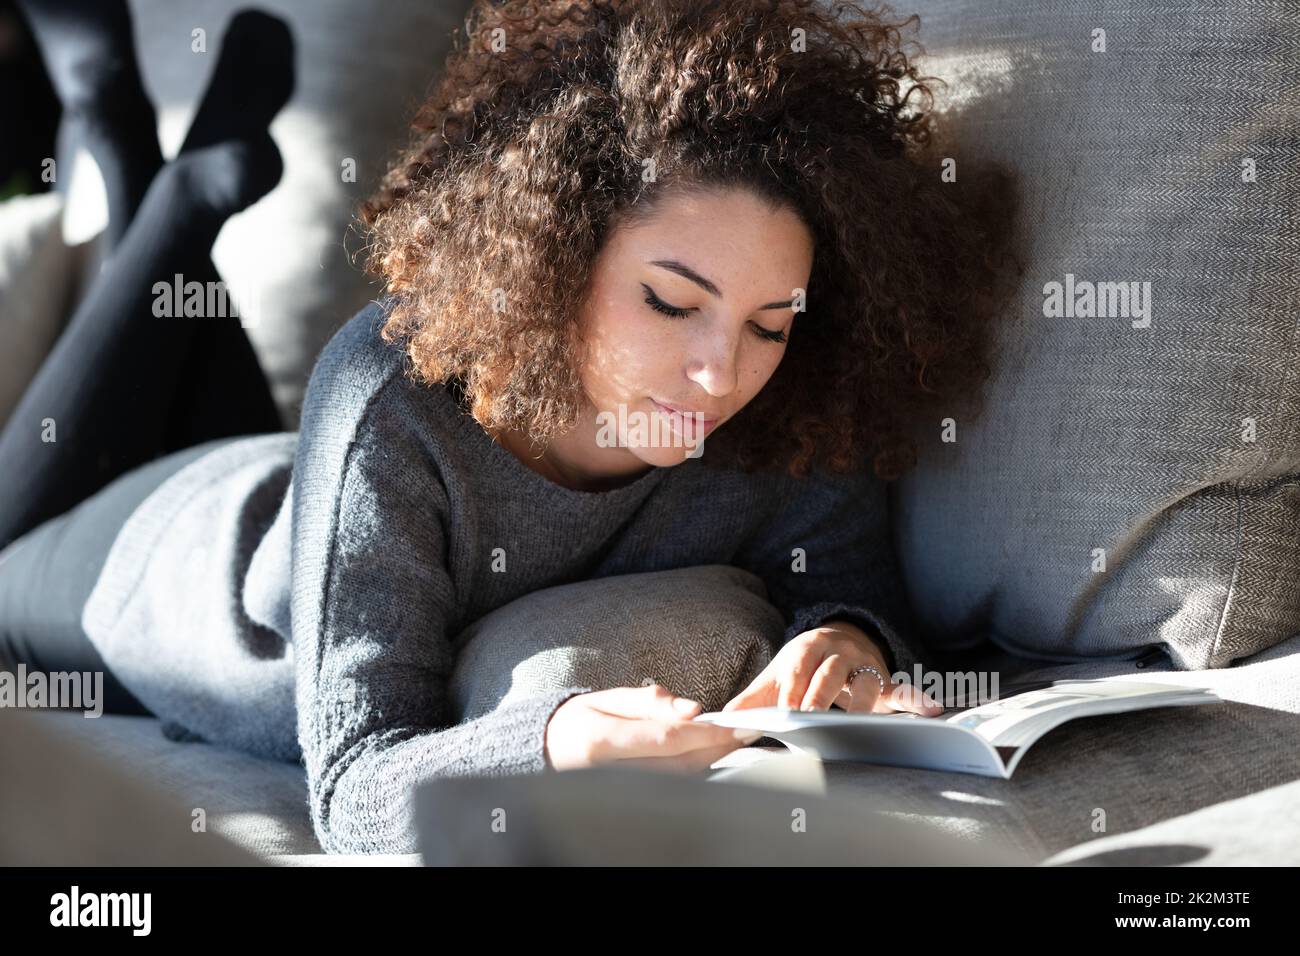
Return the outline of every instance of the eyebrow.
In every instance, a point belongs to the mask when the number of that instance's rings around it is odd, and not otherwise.
[[[651,260],[649,264],[671,271],[691,281],[715,297],[721,298],[722,294],[717,285],[678,260]],[[770,310],[792,308],[794,299],[784,301],[773,302],[760,306],[758,310]]]

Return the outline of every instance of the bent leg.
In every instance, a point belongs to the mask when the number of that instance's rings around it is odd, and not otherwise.
[[[117,253],[98,277],[0,433],[0,470],[9,493],[0,502],[0,547],[88,497],[116,477],[166,451],[170,408],[199,323],[211,319],[157,314],[155,287],[196,262],[203,262],[224,221],[268,191],[280,177],[279,153],[266,133],[251,141],[230,141],[183,155],[159,173]]]
[[[285,22],[254,10],[236,15],[223,41],[221,57],[179,157],[161,170],[150,104],[139,87],[128,12],[120,0],[89,3],[27,0],[26,7],[42,38],[42,46],[61,93],[76,115],[95,118],[112,134],[95,141],[114,199],[113,231],[122,238],[0,435],[0,472],[9,493],[0,502],[0,547],[71,507],[124,472],[157,456],[211,439],[280,430],[282,425],[266,379],[241,325],[227,317],[176,317],[160,322],[154,288],[179,276],[205,285],[219,281],[209,251],[225,219],[256,201],[279,181],[282,162],[266,128],[293,91],[293,43]]]

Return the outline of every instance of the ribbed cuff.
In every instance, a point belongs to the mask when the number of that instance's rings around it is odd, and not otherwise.
[[[541,773],[556,772],[549,759],[545,750],[546,730],[553,715],[563,704],[573,697],[581,694],[593,692],[593,688],[566,688],[561,693],[564,695],[558,698],[554,695],[548,695],[545,699],[550,702],[543,710],[546,718],[542,721],[541,740]]]

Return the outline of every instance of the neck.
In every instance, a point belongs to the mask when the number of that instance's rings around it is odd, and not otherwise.
[[[594,466],[591,462],[575,455],[572,449],[590,451],[594,446],[594,437],[579,437],[583,430],[576,427],[538,451],[523,434],[511,431],[499,431],[491,433],[493,440],[509,451],[527,467],[551,481],[572,490],[590,492],[610,491],[628,485],[651,471],[654,467],[634,458],[635,468]]]
[[[594,407],[585,402],[578,424],[540,449],[524,433],[513,430],[487,429],[490,437],[530,469],[556,484],[571,490],[590,492],[609,491],[628,485],[648,473],[654,467],[638,459],[627,449],[611,448],[597,449],[596,437],[598,429]],[[452,389],[463,410],[467,411],[463,390],[457,386]]]

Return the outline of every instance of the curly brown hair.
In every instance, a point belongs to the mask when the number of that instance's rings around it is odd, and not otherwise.
[[[486,428],[520,429],[538,443],[573,426],[582,406],[582,346],[576,323],[598,252],[610,230],[650,215],[665,196],[695,189],[742,186],[793,208],[813,232],[815,253],[804,315],[794,326],[783,360],[763,390],[709,440],[709,460],[806,475],[815,463],[839,472],[871,465],[882,479],[896,478],[916,461],[913,425],[930,410],[971,403],[989,373],[990,328],[1011,291],[1013,191],[1005,169],[964,170],[959,182],[942,182],[932,133],[934,77],[919,75],[914,60],[924,50],[903,36],[920,18],[891,22],[891,10],[839,0],[829,10],[815,0],[591,0],[498,4],[475,2],[438,85],[413,120],[411,142],[360,211],[368,271],[387,280],[386,342],[405,341],[409,374],[425,384],[456,380],[476,420]]]

